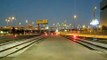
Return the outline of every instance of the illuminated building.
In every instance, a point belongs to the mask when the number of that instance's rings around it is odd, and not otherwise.
[[[107,0],[102,0],[100,4],[101,4],[100,7],[101,11],[101,15],[99,16],[101,16],[101,20],[99,21],[101,21],[101,25],[107,27]]]

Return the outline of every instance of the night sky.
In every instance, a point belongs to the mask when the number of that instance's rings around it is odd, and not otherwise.
[[[49,21],[49,25],[53,25],[51,24],[56,23],[58,22],[61,23],[65,21],[65,19],[67,23],[71,23],[72,25],[73,21],[73,16],[74,14],[77,15],[76,23],[81,25],[85,25],[83,24],[89,25],[91,20],[93,19],[93,11],[92,13],[93,6],[97,5],[95,6],[97,6],[96,17],[99,21],[100,19],[100,0],[0,0],[0,17],[1,23],[0,21],[0,26],[2,26],[6,25],[5,19],[9,17],[14,16],[16,17],[16,21],[14,21],[14,25],[16,25],[17,22],[22,22],[23,26],[24,25],[26,20],[29,20],[31,23],[32,21],[36,23],[36,20],[41,19],[48,19]]]

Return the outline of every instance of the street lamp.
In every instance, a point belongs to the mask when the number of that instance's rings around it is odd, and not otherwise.
[[[98,19],[96,19],[96,11],[97,7],[95,6],[94,5],[93,12],[93,17],[94,17],[92,21],[91,20],[90,25],[97,26],[99,23]]]
[[[16,18],[12,16],[12,17],[7,18],[11,21],[17,20],[16,19]]]
[[[23,23],[19,22],[19,26],[20,25]]]
[[[77,16],[75,14],[74,16],[74,20],[76,20]]]
[[[9,19],[5,19],[6,23],[7,21],[7,27],[9,24],[10,20]]]
[[[28,20],[26,20],[26,23],[28,23]]]
[[[6,19],[5,20],[7,23],[8,26],[8,23],[13,22],[13,21],[17,19],[16,18],[12,16],[13,17],[9,17]]]
[[[74,22],[74,28],[76,28],[76,21],[74,21],[78,18],[77,17],[76,15],[73,16]]]
[[[97,7],[95,6],[94,6],[93,10],[93,14],[94,20],[96,17],[96,11]]]
[[[12,16],[11,18],[12,20],[16,20],[16,18]]]

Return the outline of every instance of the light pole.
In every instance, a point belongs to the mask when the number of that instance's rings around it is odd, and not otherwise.
[[[19,26],[21,26],[21,24],[23,23],[19,22]]]
[[[7,26],[11,21],[12,24],[15,19],[16,21],[16,18],[12,16],[13,17],[8,17],[5,21],[7,22]]]
[[[29,23],[29,20],[26,20],[25,22],[25,26],[28,27]]]
[[[74,30],[76,27],[76,22],[77,16],[75,15],[73,16],[74,24]]]
[[[94,20],[96,17],[96,11],[97,7],[95,6],[94,6],[93,10],[93,14]]]
[[[99,23],[99,22],[96,18],[96,13],[97,7],[95,5],[93,8],[93,19],[90,24],[93,26],[93,30],[97,28],[97,26]]]
[[[5,19],[6,23],[7,21],[7,27],[9,24],[10,20],[9,19]]]
[[[28,20],[24,21],[27,23],[28,23]]]
[[[90,24],[91,25],[93,26],[93,32],[95,32],[99,29],[97,27],[99,23],[99,22],[96,18],[96,11],[97,7],[95,6],[94,5],[93,12],[93,17],[94,17]],[[96,39],[92,38],[94,39],[92,40],[98,40]]]

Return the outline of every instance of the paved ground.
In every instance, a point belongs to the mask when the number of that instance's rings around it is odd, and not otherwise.
[[[34,45],[33,45],[28,49],[26,51],[19,55],[14,57],[9,57],[1,60],[107,60],[107,55],[103,55],[96,52],[92,50],[87,49],[89,48],[83,47],[83,46],[73,42],[67,39],[60,37],[50,37],[46,39],[43,39],[45,40],[38,44],[35,43]]]

